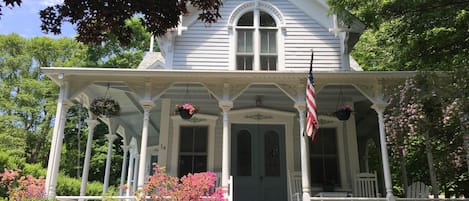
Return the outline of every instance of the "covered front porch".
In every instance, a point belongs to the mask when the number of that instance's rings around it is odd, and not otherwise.
[[[317,101],[320,126],[319,141],[313,143],[303,132],[305,125],[305,98],[306,72],[255,72],[147,70],[79,68],[42,68],[44,72],[61,87],[46,182],[46,193],[48,197],[67,198],[55,193],[60,158],[61,142],[66,112],[74,99],[88,107],[94,98],[101,97],[107,93],[121,105],[120,115],[109,118],[97,116],[91,113],[88,120],[89,136],[93,135],[93,129],[99,119],[109,126],[109,144],[120,137],[124,153],[122,164],[120,184],[128,187],[120,191],[119,196],[130,199],[137,189],[142,189],[153,162],[165,167],[170,175],[181,176],[189,172],[212,171],[219,175],[220,186],[228,191],[230,185],[234,188],[231,196],[235,201],[254,197],[258,200],[292,200],[300,196],[302,200],[315,200],[315,196],[339,194],[354,196],[356,186],[355,179],[360,172],[372,172],[367,161],[369,144],[374,144],[382,159],[381,168],[377,170],[377,183],[380,196],[392,198],[392,192],[383,121],[385,105],[384,87],[413,75],[407,72],[315,72]],[[200,111],[187,121],[174,113],[175,106],[186,103],[195,104]],[[92,137],[89,139],[83,168],[82,187],[79,197],[85,199],[88,167]],[[349,120],[339,121],[333,114],[339,106],[350,105],[354,111]],[[109,184],[109,168],[107,164],[103,193],[107,191]],[[292,187],[294,175],[299,176],[301,183],[300,189]],[[111,164],[112,145],[106,163]]]

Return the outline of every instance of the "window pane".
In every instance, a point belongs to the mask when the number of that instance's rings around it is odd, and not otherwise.
[[[276,41],[277,43],[276,34],[277,30],[260,30],[261,38],[261,53],[272,53],[276,54],[277,52]]]
[[[242,56],[238,55],[237,58],[236,64],[237,68],[237,70],[252,70],[253,62],[253,56]]]
[[[197,127],[196,129],[195,127],[194,138],[194,142],[195,140],[194,147],[194,152],[207,152],[208,136],[207,137],[208,130],[207,132],[207,127]]]
[[[204,156],[194,156],[194,171],[191,173],[196,173],[203,172],[207,171],[207,157],[206,155]]]
[[[179,154],[178,175],[180,177],[185,175],[188,173],[195,173],[199,172],[206,171],[207,167],[207,159],[208,131],[208,127],[196,127],[184,126],[180,128],[180,150]]]
[[[251,159],[252,155],[251,148],[251,135],[248,131],[244,130],[243,130],[238,133],[237,138],[237,176],[251,176]]]
[[[263,27],[276,27],[276,25],[275,21],[268,13],[264,12],[261,11],[260,14],[260,26]]]
[[[332,184],[338,185],[340,181],[339,169],[339,165],[337,147],[337,136],[335,128],[325,128],[319,129],[318,136],[318,141],[314,143],[310,141],[310,152],[311,182],[317,185]]]
[[[192,156],[181,156],[180,155],[179,160],[178,177],[181,177],[191,172],[192,172],[193,163],[192,158],[193,160]]]
[[[277,62],[277,57],[275,56],[261,56],[261,70],[276,70]]]
[[[280,159],[279,140],[279,136],[276,132],[272,131],[270,131],[264,134],[264,168],[265,176],[276,176],[276,177],[280,176]]]
[[[238,26],[253,26],[253,12],[249,12],[245,14],[238,20]]]
[[[193,137],[193,129],[190,127],[181,127],[180,130],[181,134],[180,135],[180,152],[192,152],[194,148]]]
[[[237,52],[242,53],[252,53],[253,51],[253,30],[247,30],[239,29],[238,31],[237,48]]]

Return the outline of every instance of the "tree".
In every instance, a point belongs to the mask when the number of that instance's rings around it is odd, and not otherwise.
[[[201,10],[198,19],[206,23],[215,23],[221,16],[218,11],[222,5],[222,0],[181,0],[149,1],[131,0],[117,1],[113,0],[97,1],[93,0],[77,1],[66,0],[61,4],[48,7],[40,11],[40,17],[42,22],[41,29],[47,33],[51,32],[55,34],[60,34],[62,22],[66,21],[77,26],[78,35],[76,40],[89,44],[99,44],[109,40],[110,35],[114,35],[121,44],[128,45],[133,34],[132,29],[126,26],[126,21],[136,16],[140,16],[142,20],[139,22],[146,27],[147,31],[156,35],[164,34],[169,28],[174,28],[179,24],[180,16],[189,13],[188,8],[192,6]]]
[[[439,195],[438,186],[442,186],[442,190],[447,196],[454,195],[468,195],[466,190],[469,180],[465,163],[464,149],[463,138],[468,125],[462,121],[462,117],[469,112],[468,98],[467,94],[468,84],[465,77],[469,75],[469,70],[463,69],[449,75],[426,73],[420,73],[414,78],[408,80],[397,89],[390,102],[390,106],[386,111],[385,119],[386,131],[388,135],[388,141],[394,169],[402,166],[402,182],[408,177],[415,181],[422,181],[432,183],[434,194]],[[447,89],[447,85],[462,91],[457,93]],[[426,165],[429,169],[421,168]],[[395,181],[399,181],[399,178],[395,177]]]
[[[20,6],[22,1],[23,0],[2,0],[3,3],[0,2],[0,18],[2,14],[2,9],[4,6],[12,8],[16,6]]]
[[[30,39],[25,39],[16,34],[0,35],[0,112],[1,114],[0,119],[2,123],[0,127],[0,150],[12,153],[16,156],[25,157],[28,163],[44,162],[47,157],[48,143],[45,143],[49,138],[52,131],[51,124],[53,120],[55,113],[57,95],[58,91],[56,86],[40,72],[39,66],[48,66],[57,65],[64,66],[77,64],[70,62],[83,60],[81,56],[85,47],[72,39],[53,39],[45,37],[38,37]]]
[[[469,28],[469,0],[425,0],[419,1],[397,0],[381,0],[373,1],[345,0],[339,1],[329,0],[328,2],[331,6],[331,11],[341,16],[347,16],[346,13],[350,12],[369,27],[353,50],[353,55],[364,69],[373,70],[451,70],[455,68],[463,68],[469,64],[469,32],[466,32]],[[346,18],[345,23],[349,22],[352,18]]]

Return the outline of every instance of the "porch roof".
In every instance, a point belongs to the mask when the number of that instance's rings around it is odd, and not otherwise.
[[[307,73],[303,71],[288,72],[270,71],[212,71],[188,70],[136,69],[94,68],[53,67],[43,67],[41,71],[60,86],[64,86],[63,81],[68,83],[66,87],[68,91],[66,99],[77,99],[85,105],[89,104],[93,98],[102,96],[108,91],[121,104],[121,115],[112,120],[125,129],[124,140],[129,142],[131,135],[137,138],[141,133],[141,123],[143,111],[141,101],[148,100],[152,101],[157,105],[161,105],[162,98],[171,99],[172,104],[184,103],[188,99],[201,108],[204,114],[219,115],[218,101],[226,98],[226,92],[228,88],[228,99],[234,101],[234,109],[258,107],[257,99],[262,99],[260,107],[264,107],[282,111],[295,112],[296,110],[293,106],[295,102],[303,102]],[[355,102],[367,99],[372,101],[381,93],[383,85],[399,82],[415,75],[415,72],[397,71],[371,71],[361,72],[346,71],[322,72],[313,72],[316,82],[317,100],[320,105],[319,114],[328,114],[336,109],[337,99],[339,92],[349,101]],[[152,117],[150,121],[150,135],[159,135],[162,108],[158,106],[151,109]],[[148,143],[153,146],[159,142],[157,137]],[[185,96],[190,91],[189,98]],[[107,119],[102,119],[107,123]]]

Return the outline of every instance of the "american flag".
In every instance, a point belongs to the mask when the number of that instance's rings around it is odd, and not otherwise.
[[[313,141],[317,141],[317,133],[319,126],[318,127],[317,107],[315,99],[314,80],[312,72],[312,66],[314,54],[314,52],[312,52],[310,64],[310,68],[307,81],[306,92],[307,115],[307,119],[306,132],[307,135],[312,138]]]

